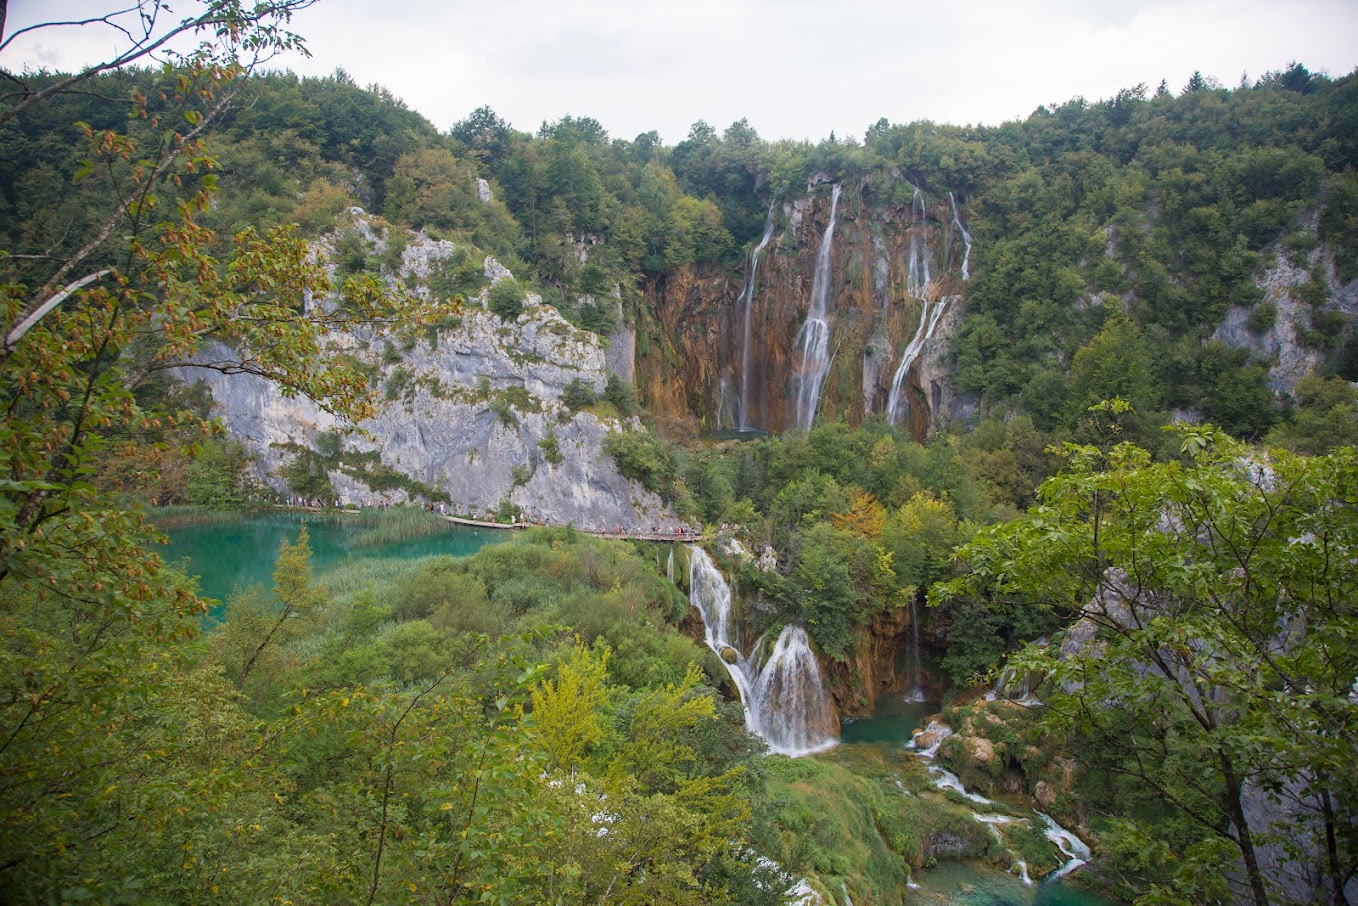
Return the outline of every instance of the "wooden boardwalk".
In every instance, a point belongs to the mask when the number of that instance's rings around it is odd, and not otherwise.
[[[573,525],[574,531],[600,538],[619,540],[638,540],[660,542],[694,542],[701,539],[701,533],[690,529],[678,531],[619,531],[590,529]],[[457,524],[481,528],[512,530],[518,530],[537,527],[551,527],[564,528],[568,526],[536,522],[526,523],[501,523],[476,520],[444,514],[437,514],[447,521]]]
[[[656,542],[689,543],[701,540],[701,533],[692,529],[673,531],[628,531],[600,530],[573,526],[575,531],[600,538],[619,540],[639,540]],[[449,522],[470,527],[506,530],[520,530],[537,527],[549,527],[564,528],[568,526],[537,522],[523,523],[504,523],[485,521],[438,513],[434,514]],[[347,508],[328,508],[305,505],[274,504],[274,508],[329,515],[336,514],[360,514],[363,510]]]

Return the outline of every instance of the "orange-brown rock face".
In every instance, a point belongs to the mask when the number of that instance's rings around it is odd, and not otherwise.
[[[845,185],[838,207],[829,271],[830,360],[817,417],[860,423],[868,414],[888,412],[896,383],[896,420],[922,438],[952,400],[942,354],[960,316],[962,240],[953,220],[948,199],[912,202],[912,186],[900,179],[881,185]],[[807,315],[819,249],[831,214],[830,186],[823,185],[774,209],[775,230],[759,264],[749,316],[750,349],[744,350],[746,312],[741,295],[747,273],[690,267],[646,288],[654,322],[638,326],[637,376],[646,404],[662,417],[695,419],[705,428],[739,428],[742,412],[749,427],[778,433],[795,423],[793,381],[805,364],[796,340]],[[899,382],[893,381],[908,350],[913,350],[913,364]]]

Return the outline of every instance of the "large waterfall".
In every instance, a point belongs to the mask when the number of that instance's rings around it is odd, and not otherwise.
[[[797,373],[796,422],[799,427],[809,430],[815,418],[823,385],[829,367],[830,351],[829,302],[833,237],[841,188],[838,183],[832,187],[832,204],[829,222],[820,244],[811,292],[811,302],[806,321],[797,336],[796,345],[801,349],[801,363]]]
[[[747,657],[742,648],[738,624],[732,612],[731,589],[706,552],[695,546],[691,547],[690,600],[702,616],[707,644],[723,662],[743,701],[747,728],[766,740],[771,752],[795,757],[830,748],[837,743],[836,722],[808,636],[801,627],[786,625],[769,650],[762,635]]]
[[[775,228],[774,208],[771,204],[767,217],[765,229],[760,241],[751,253],[748,274],[742,294],[743,312],[743,330],[741,359],[739,425],[740,430],[748,430],[753,427],[750,417],[750,353],[752,341],[752,306],[757,287],[757,276],[760,257],[770,241]]]
[[[910,369],[922,351],[925,343],[931,338],[946,306],[946,298],[939,299],[931,310],[927,294],[930,278],[930,261],[931,255],[925,223],[927,207],[923,193],[915,186],[912,201],[907,267],[907,294],[918,300],[921,307],[919,325],[903,352],[901,361],[894,375],[888,399],[887,414],[888,424],[897,424],[902,410],[903,393]],[[970,245],[968,236],[968,254]]]

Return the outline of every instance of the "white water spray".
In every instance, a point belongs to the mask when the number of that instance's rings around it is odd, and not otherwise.
[[[1089,847],[1073,833],[1062,827],[1046,814],[1037,811],[1038,816],[1048,825],[1044,835],[1065,855],[1068,861],[1048,877],[1053,880],[1060,879],[1089,861],[1091,854]]]
[[[960,235],[964,244],[964,252],[960,270],[962,280],[966,281],[969,277],[968,267],[970,254],[972,247],[972,237],[960,218],[954,195],[950,190],[949,195],[952,217],[952,226]]]
[[[771,204],[766,220],[765,230],[760,241],[751,253],[747,279],[742,293],[743,311],[743,330],[740,385],[740,405],[739,426],[741,430],[749,430],[752,426],[750,419],[750,353],[752,341],[752,305],[757,286],[757,276],[760,257],[771,239],[774,229],[774,206]]]
[[[806,320],[796,338],[796,344],[801,350],[801,363],[797,373],[796,420],[799,427],[809,430],[815,417],[829,364],[829,301],[833,238],[837,215],[837,205],[841,189],[839,183],[832,187],[832,202],[830,218],[819,248],[812,286],[811,303]]]
[[[888,398],[887,413],[888,424],[897,424],[903,409],[903,392],[911,368],[921,353],[925,344],[933,335],[947,303],[945,299],[940,299],[931,309],[927,296],[930,279],[930,251],[924,226],[927,204],[921,191],[916,186],[912,199],[910,235],[908,250],[906,291],[909,296],[918,300],[921,306],[919,323],[915,333],[903,351],[900,364],[894,374]]]
[[[770,751],[794,757],[828,749],[839,742],[833,730],[834,718],[822,681],[818,663],[804,629],[786,625],[769,651],[762,636],[748,657],[743,653],[737,624],[732,612],[730,588],[705,551],[694,545],[691,549],[690,599],[704,620],[706,642],[724,663],[742,699],[747,728],[767,741]]]
[[[912,596],[910,604],[910,618],[912,642],[911,659],[908,666],[911,689],[907,697],[907,701],[918,702],[924,702],[925,698],[922,683],[922,672],[920,652],[920,643],[919,622],[917,602]]]

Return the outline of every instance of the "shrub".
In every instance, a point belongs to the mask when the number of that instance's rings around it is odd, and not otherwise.
[[[595,404],[598,400],[598,395],[594,387],[578,379],[574,379],[563,388],[562,401],[573,411],[577,411]]]
[[[524,300],[526,293],[522,286],[512,278],[505,278],[493,285],[488,292],[488,308],[503,320],[512,320],[517,317],[522,310]]]
[[[1256,334],[1263,334],[1273,327],[1276,322],[1277,314],[1276,304],[1270,301],[1262,301],[1254,306],[1249,313],[1247,324],[1250,331]]]

